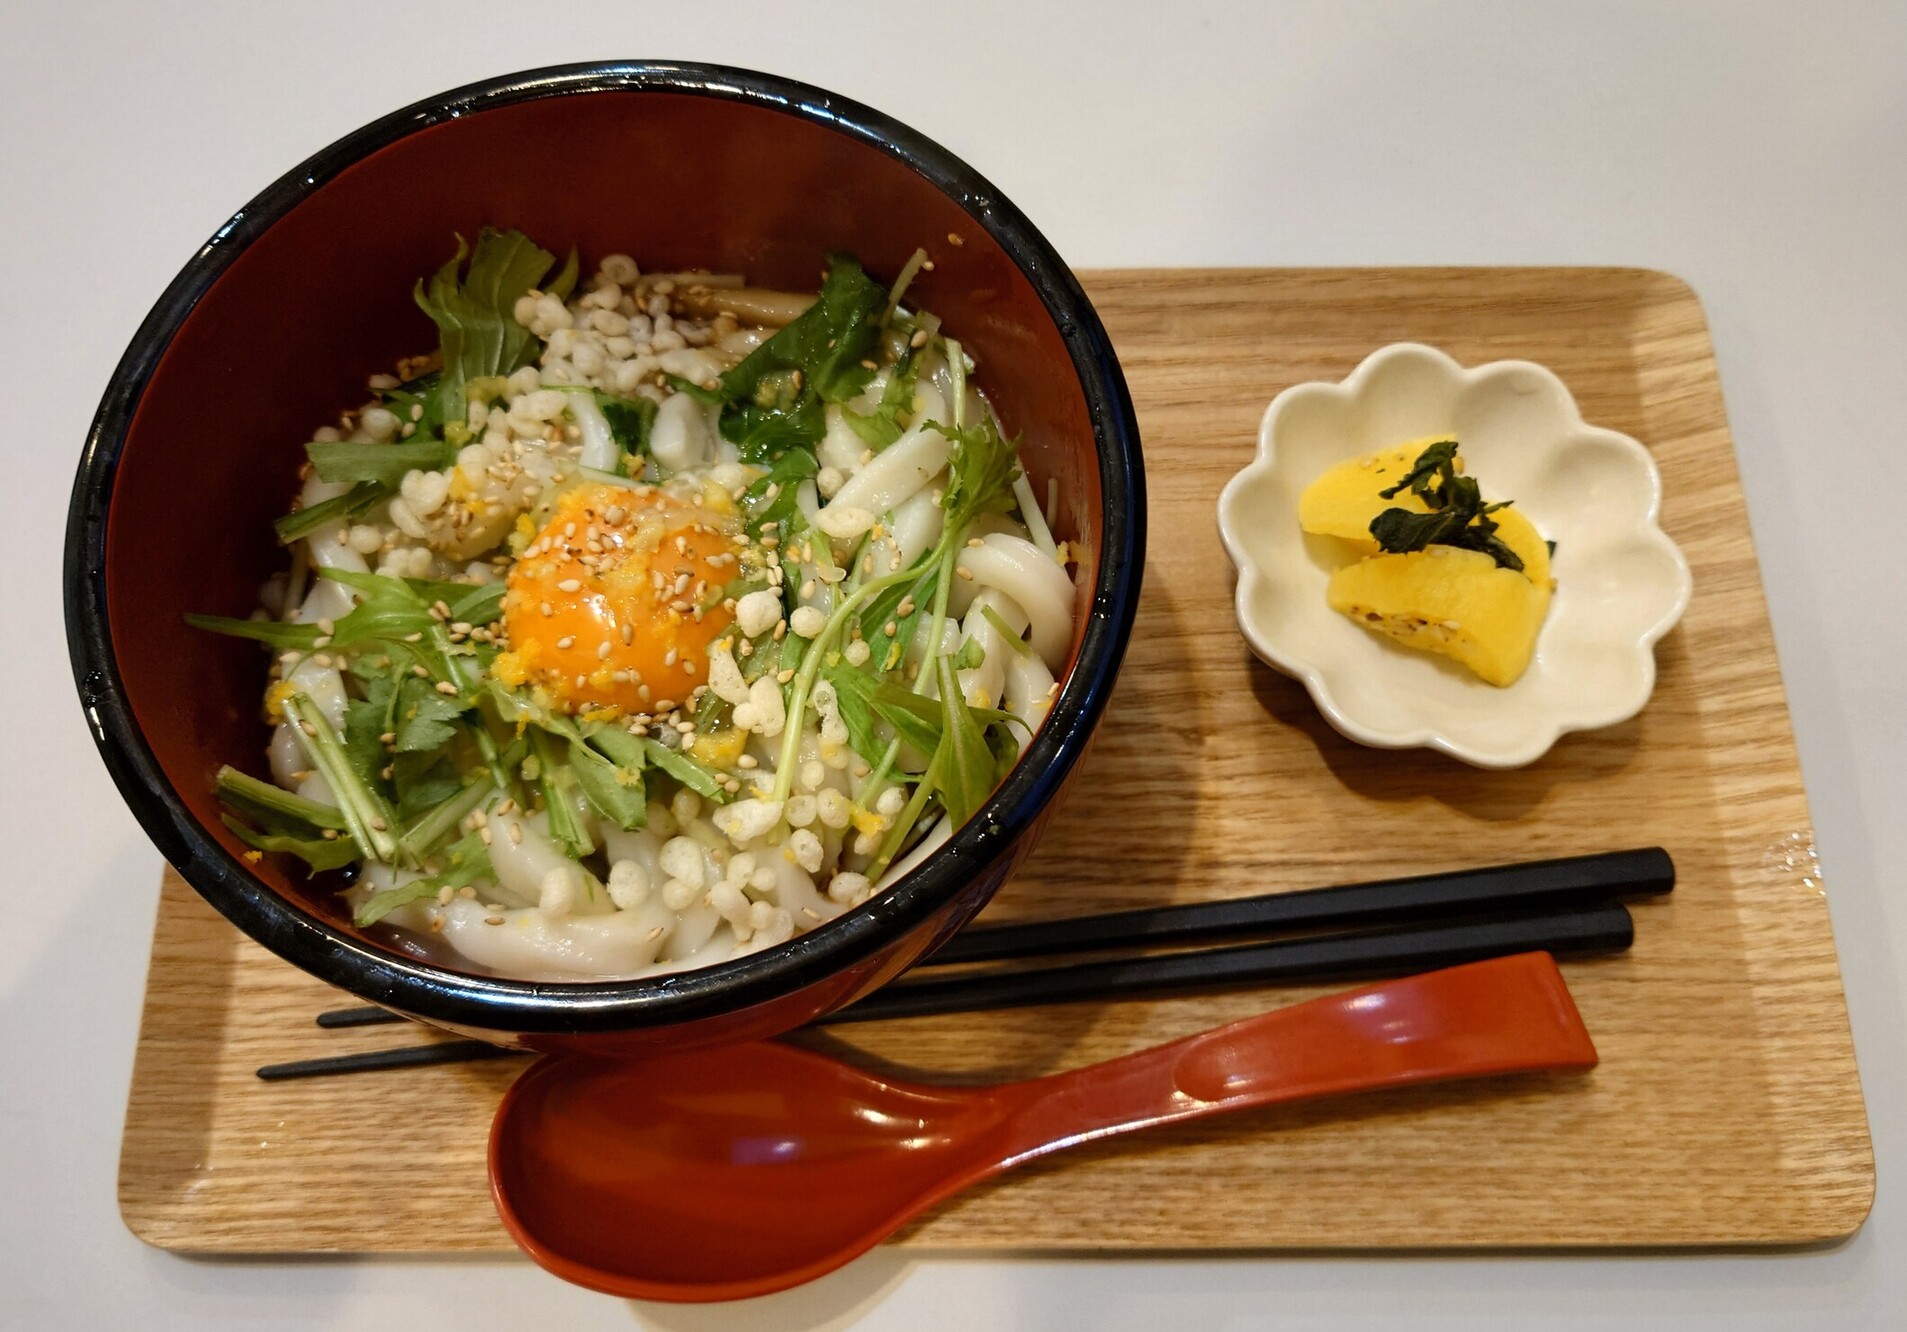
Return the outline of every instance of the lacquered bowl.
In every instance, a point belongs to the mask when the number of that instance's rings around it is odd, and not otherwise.
[[[84,448],[69,517],[64,577],[69,645],[83,707],[113,779],[159,850],[209,902],[262,945],[320,978],[394,1010],[501,1043],[600,1052],[762,1037],[792,1028],[876,988],[945,940],[980,909],[1034,842],[1103,712],[1136,610],[1144,543],[1143,469],[1129,394],[1101,323],[1065,264],[1013,204],[952,154],[883,115],[823,91],[760,73],[682,64],[614,63],[538,70],[456,90],[392,114],[339,141],[279,179],[218,230],[162,295],[114,372]],[[940,849],[870,902],[786,944],[715,966],[644,981],[550,984],[477,976],[353,927],[331,885],[268,858],[254,866],[219,821],[212,777],[223,762],[263,773],[262,655],[251,645],[188,629],[186,611],[246,614],[261,582],[284,562],[269,523],[289,505],[306,431],[362,399],[365,377],[435,345],[435,331],[411,302],[411,284],[483,224],[520,228],[555,249],[633,253],[646,268],[705,267],[788,289],[811,288],[829,250],[853,251],[876,276],[891,277],[919,245],[936,260],[909,291],[979,358],[981,378],[1009,432],[1020,433],[1037,494],[1058,481],[1060,533],[1082,543],[1075,644],[1056,704],[1025,756],[983,808]]]

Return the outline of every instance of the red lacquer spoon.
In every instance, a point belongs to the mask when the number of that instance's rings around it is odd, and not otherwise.
[[[927,1086],[888,1079],[793,1046],[766,1041],[614,1062],[550,1056],[532,1067],[505,1096],[492,1131],[489,1161],[494,1199],[507,1229],[536,1262],[568,1280],[619,1296],[676,1301],[711,1301],[759,1296],[819,1277],[864,1252],[921,1212],[976,1182],[1038,1156],[1112,1134],[1278,1102],[1408,1084],[1523,1071],[1593,1067],[1597,1056],[1556,965],[1547,954],[1533,953],[1475,963],[1306,1002],[1104,1063],[1028,1081],[977,1087]]]

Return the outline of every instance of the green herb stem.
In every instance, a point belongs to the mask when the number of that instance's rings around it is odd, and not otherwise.
[[[188,613],[183,617],[191,627],[232,637],[252,639],[282,651],[308,652],[312,650],[321,634],[316,625],[269,620],[257,620]]]
[[[406,852],[420,861],[464,818],[499,790],[495,777],[496,769],[492,767],[491,774],[470,783],[457,794],[415,820],[403,834],[401,841]]]
[[[982,604],[981,609],[983,617],[1001,636],[1010,650],[1025,658],[1031,658],[1036,655],[1031,645],[1023,638],[1012,630],[1011,627],[991,604]]]
[[[369,858],[392,863],[399,853],[399,843],[389,830],[395,818],[381,797],[360,779],[352,768],[339,737],[315,702],[306,693],[296,692],[283,702],[284,714],[298,730],[305,751],[330,788],[352,836]]]
[[[935,784],[931,773],[923,776],[915,788],[908,803],[897,817],[893,826],[889,829],[875,858],[866,869],[865,875],[872,882],[877,882],[901,848],[934,792]]]
[[[298,820],[314,828],[348,831],[348,824],[338,808],[310,800],[226,765],[220,768],[215,779],[215,790],[227,803],[246,812],[265,811]]]
[[[928,258],[925,248],[917,248],[905,263],[897,276],[888,296],[885,308],[879,322],[884,329],[891,321],[902,300],[907,289]]]
[[[966,368],[964,353],[958,340],[946,337],[943,341],[944,353],[948,363],[953,400],[949,405],[954,430],[964,429],[965,424]]]
[[[889,743],[879,762],[875,765],[863,787],[859,803],[866,809],[869,801],[877,798],[886,785],[888,776],[898,759],[903,742],[898,736]]]
[[[572,796],[577,779],[565,760],[559,757],[546,732],[535,730],[530,733],[532,749],[537,759],[539,770],[538,778],[552,839],[570,859],[580,859],[594,850],[594,842],[578,818]]]
[[[785,715],[783,743],[778,757],[775,781],[770,798],[777,802],[786,801],[791,794],[801,737],[801,723],[821,662],[839,635],[849,616],[881,590],[918,576],[918,566],[876,578],[864,584],[841,602],[817,637],[809,644],[791,684]]]
[[[1020,508],[1021,515],[1033,544],[1050,557],[1057,559],[1057,545],[1035,496],[1029,479],[1023,470],[1014,478],[1013,489]]]

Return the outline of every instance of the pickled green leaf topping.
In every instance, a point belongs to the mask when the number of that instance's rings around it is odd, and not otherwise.
[[[1498,524],[1488,516],[1511,502],[1484,503],[1477,481],[1457,471],[1458,441],[1449,438],[1427,446],[1398,483],[1379,492],[1381,498],[1390,499],[1408,489],[1425,503],[1429,511],[1420,513],[1398,507],[1385,509],[1372,520],[1369,531],[1382,550],[1389,553],[1409,553],[1435,543],[1489,554],[1498,566],[1521,572],[1524,561],[1496,535]]]

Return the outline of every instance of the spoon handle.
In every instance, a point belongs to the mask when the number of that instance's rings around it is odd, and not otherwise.
[[[1403,1085],[1525,1071],[1593,1068],[1597,1055],[1556,964],[1547,953],[1526,953],[1440,970],[1305,1002],[1111,1061],[1016,1085],[1025,1092],[1004,1139],[999,1169],[1088,1140],[1175,1121],[1282,1102]]]

